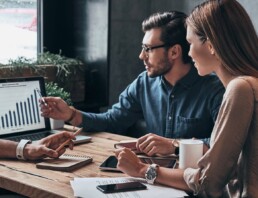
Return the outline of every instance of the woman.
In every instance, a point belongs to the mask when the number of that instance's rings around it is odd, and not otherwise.
[[[195,8],[187,19],[187,39],[190,44],[190,49],[189,54],[192,58],[200,76],[215,72],[222,82],[226,89],[221,107],[211,137],[210,148],[198,162],[198,169],[187,168],[186,170],[176,169],[170,169],[159,167],[156,168],[156,182],[192,192],[201,197],[253,197],[258,196],[258,169],[256,168],[258,164],[258,53],[258,39],[252,23],[248,15],[242,6],[235,0],[211,0],[201,4]],[[145,177],[145,173],[149,169],[148,165],[141,163],[137,157],[127,149],[117,151],[118,163],[118,168],[129,175],[136,177]]]

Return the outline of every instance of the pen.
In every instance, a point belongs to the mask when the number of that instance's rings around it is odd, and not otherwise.
[[[42,101],[45,106],[47,106],[47,104],[42,95],[40,91],[38,90],[40,89],[36,89],[36,90]]]
[[[73,138],[70,138],[68,139],[58,147],[55,151],[58,152],[69,143],[72,139]],[[82,130],[84,128],[81,128],[79,129],[75,132],[74,133],[75,136],[79,134]]]

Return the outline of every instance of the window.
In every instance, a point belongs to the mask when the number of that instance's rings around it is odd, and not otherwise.
[[[7,63],[9,59],[15,59],[21,56],[28,58],[36,58],[37,54],[37,0],[0,0],[1,4],[0,5],[0,50],[0,63],[5,64]]]

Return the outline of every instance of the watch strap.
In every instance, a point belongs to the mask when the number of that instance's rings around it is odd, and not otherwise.
[[[179,140],[175,139],[172,140],[172,145],[174,148],[174,152],[177,156],[179,153]]]
[[[31,143],[31,140],[28,140],[22,139],[18,144],[16,148],[16,155],[17,159],[22,160],[26,160],[24,156],[24,149],[26,145],[26,144]]]
[[[74,107],[70,106],[71,110],[72,108],[72,113],[70,117],[66,120],[65,121],[65,122],[69,123],[75,118],[76,114],[76,109]]]

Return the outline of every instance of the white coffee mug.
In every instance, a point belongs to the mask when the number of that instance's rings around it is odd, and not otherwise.
[[[180,169],[193,168],[197,168],[197,163],[202,156],[203,154],[203,141],[194,139],[183,139],[185,140],[180,140],[179,145],[179,167]]]
[[[64,121],[62,120],[55,120],[51,118],[50,117],[50,121],[51,129],[60,129],[64,127]]]

